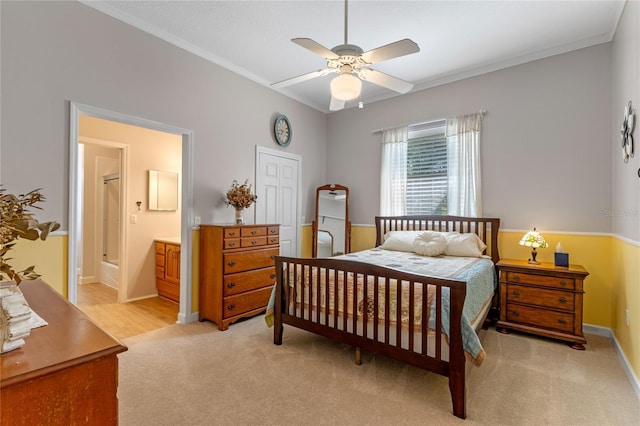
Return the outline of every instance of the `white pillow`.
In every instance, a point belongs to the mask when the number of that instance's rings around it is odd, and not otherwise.
[[[456,233],[446,235],[447,243],[445,254],[451,256],[474,257],[478,257],[482,256],[482,252],[485,250],[486,246],[482,240],[474,233],[466,233],[464,234]]]
[[[418,254],[424,256],[432,256],[430,257],[438,256],[445,253],[447,242],[444,234],[436,231],[422,231],[415,239],[413,245],[413,251]]]
[[[413,252],[413,245],[414,241],[419,234],[424,231],[390,231],[385,234],[383,243],[379,248],[390,250],[400,251],[407,252]]]

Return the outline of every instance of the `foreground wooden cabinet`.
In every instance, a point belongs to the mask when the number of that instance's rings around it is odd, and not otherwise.
[[[179,303],[180,295],[180,244],[176,242],[172,242],[168,240],[155,240],[156,256],[156,286],[159,295],[170,299]]]
[[[125,346],[95,325],[92,321],[41,280],[21,282],[20,287],[32,309],[46,321],[49,325],[32,330],[23,347],[1,355],[0,394],[0,425],[66,425],[85,424],[116,425],[118,421],[118,363],[117,354],[127,350]]]
[[[511,329],[562,340],[569,342],[574,349],[583,350],[586,342],[582,329],[583,307],[583,281],[589,274],[581,265],[571,265],[567,267],[555,267],[553,263],[530,264],[526,261],[516,260],[501,260],[497,263],[500,273],[500,297],[501,309],[497,329],[504,333]]]
[[[199,317],[200,321],[209,320],[215,322],[220,330],[226,330],[230,324],[242,318],[253,316],[265,310],[275,279],[275,266],[274,256],[279,255],[279,225],[273,224],[264,225],[200,225],[200,276]]]

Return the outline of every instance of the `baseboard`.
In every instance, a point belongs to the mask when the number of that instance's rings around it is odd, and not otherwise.
[[[621,362],[626,375],[638,399],[640,400],[640,382],[632,368],[626,356],[622,350],[616,336],[610,328],[586,324],[583,324],[583,331],[588,334],[592,334],[600,336],[607,337],[611,340]]]
[[[178,316],[177,323],[191,323],[195,322],[199,320],[199,312],[194,312],[189,314],[185,315],[181,313]]]

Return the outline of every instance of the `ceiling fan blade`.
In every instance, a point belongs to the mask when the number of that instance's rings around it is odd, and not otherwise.
[[[283,88],[295,84],[312,79],[318,77],[326,75],[329,71],[327,68],[319,70],[304,74],[284,80],[271,84],[271,87],[278,88]]]
[[[332,96],[330,105],[329,110],[332,111],[336,111],[341,110],[343,109],[345,105],[345,101],[337,99]]]
[[[361,56],[363,60],[370,64],[379,62],[402,56],[419,52],[420,50],[418,45],[410,39],[404,39],[399,41],[364,52]]]
[[[365,68],[360,70],[360,77],[364,80],[372,83],[403,94],[409,92],[413,88],[413,84],[395,77],[389,75],[372,69]]]
[[[291,41],[308,50],[326,59],[336,59],[340,56],[329,49],[323,46],[311,39],[307,38],[295,38],[291,40]]]

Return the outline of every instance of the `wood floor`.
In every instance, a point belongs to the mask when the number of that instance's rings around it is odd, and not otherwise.
[[[118,339],[123,339],[175,324],[180,306],[175,302],[159,296],[126,303],[117,303],[117,290],[101,283],[79,284],[77,295],[77,306],[97,324]]]

